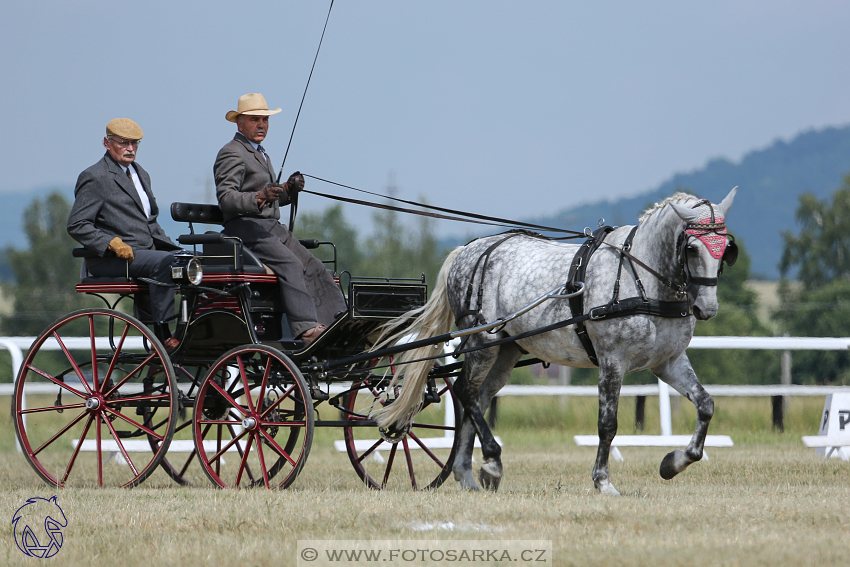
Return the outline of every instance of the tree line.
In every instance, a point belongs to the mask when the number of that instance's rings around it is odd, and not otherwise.
[[[751,259],[744,242],[738,240],[740,252],[737,264],[725,269],[717,290],[721,308],[716,318],[696,324],[696,335],[768,336],[779,333],[794,336],[850,336],[850,174],[832,196],[822,202],[809,192],[801,196],[796,214],[800,233],[783,232],[782,279],[779,286],[780,306],[772,315],[771,327],[758,318],[758,295],[746,285],[750,272]],[[34,336],[60,316],[79,308],[104,306],[99,299],[74,292],[74,284],[79,281],[81,261],[72,257],[69,251],[78,245],[68,235],[65,228],[71,205],[59,191],[34,199],[24,214],[24,230],[29,246],[25,249],[9,247],[3,252],[16,281],[3,286],[3,295],[12,301],[11,312],[0,317],[0,334],[7,336]],[[431,286],[448,251],[441,246],[430,217],[402,218],[396,211],[382,210],[373,213],[373,232],[364,238],[345,217],[341,205],[334,205],[318,213],[304,213],[297,218],[296,235],[300,238],[312,238],[335,243],[339,270],[356,276],[418,278],[423,274]],[[703,383],[777,383],[779,374],[779,353],[770,351],[708,350],[693,349],[687,353]],[[798,351],[794,353],[792,375],[795,383],[850,384],[850,353]],[[573,383],[596,383],[596,370],[575,369]],[[0,351],[0,381],[11,381],[9,355]],[[627,383],[655,382],[647,371],[627,377]],[[330,248],[315,251],[324,261],[334,258]],[[795,270],[798,275],[794,283],[786,277]]]

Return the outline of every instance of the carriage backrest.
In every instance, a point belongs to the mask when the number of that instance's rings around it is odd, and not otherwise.
[[[194,234],[196,241],[205,240],[201,242],[192,242],[183,235],[177,240],[184,244],[203,243],[203,265],[208,266],[230,266],[241,271],[253,272],[267,270],[260,260],[249,250],[241,246],[239,240],[231,237],[217,240],[210,238],[197,238]],[[223,224],[224,220],[223,214],[219,206],[213,204],[174,202],[171,206],[172,219],[176,221],[189,223],[190,230],[194,230],[193,223],[214,224]],[[315,239],[300,239],[300,243],[308,249],[314,249],[320,245],[319,241]],[[241,250],[241,262],[235,260],[239,250]],[[205,234],[212,236],[219,233],[209,231]]]
[[[221,233],[209,231],[204,234],[212,237],[200,242],[203,246],[202,261],[207,271],[213,266],[226,268],[240,271],[265,273],[266,269],[260,260],[249,250],[241,246],[241,242],[234,238],[213,238]],[[173,220],[181,222],[188,222],[190,230],[194,230],[193,223],[212,224],[223,224],[223,214],[219,206],[213,204],[174,202],[171,206],[171,212]],[[177,239],[182,243],[196,244],[184,235]],[[237,261],[237,257],[241,257],[241,261]]]

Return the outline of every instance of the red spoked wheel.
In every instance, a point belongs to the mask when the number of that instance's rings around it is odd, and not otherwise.
[[[286,488],[292,484],[305,463],[311,447],[314,430],[314,412],[310,391],[300,371],[288,357],[276,349],[263,345],[245,345],[228,351],[215,362],[202,383],[195,401],[193,420],[193,434],[200,464],[210,480],[219,487],[249,487]]]
[[[368,417],[372,408],[386,401],[389,376],[374,376],[352,383],[352,391],[344,400],[345,419],[352,425],[344,427],[344,435],[348,456],[358,475],[368,487],[376,489],[411,486],[414,490],[438,488],[450,474],[459,442],[461,406],[454,394],[450,377],[429,379],[423,407],[403,431],[383,431]]]
[[[25,457],[40,477],[50,485],[63,486],[133,487],[144,481],[162,461],[174,433],[177,401],[175,379],[169,356],[162,345],[143,324],[131,316],[109,309],[86,309],[71,313],[57,320],[37,337],[23,362],[15,384],[12,408],[17,436]],[[147,438],[155,438],[158,446],[152,450]]]

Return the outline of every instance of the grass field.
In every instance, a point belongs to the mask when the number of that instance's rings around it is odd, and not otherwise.
[[[802,445],[800,436],[816,434],[823,398],[789,399],[785,433],[771,432],[769,400],[762,398],[719,398],[710,433],[732,435],[735,448],[709,450],[710,460],[697,463],[671,482],[658,476],[658,466],[667,448],[623,448],[624,462],[611,462],[612,481],[623,495],[615,499],[595,494],[590,476],[595,450],[575,447],[572,435],[595,433],[596,406],[594,399],[572,398],[564,409],[559,398],[503,400],[496,432],[504,442],[505,478],[498,493],[463,493],[451,479],[436,491],[418,492],[400,489],[372,491],[361,486],[345,454],[336,453],[331,442],[342,437],[338,430],[318,430],[305,469],[289,490],[270,492],[263,490],[236,491],[178,487],[160,471],[134,490],[71,489],[58,492],[58,501],[68,517],[62,550],[51,561],[56,565],[118,565],[122,567],[174,565],[295,565],[298,539],[484,540],[551,539],[555,565],[730,565],[845,565],[850,555],[850,463],[834,459],[827,462]],[[0,407],[0,492],[6,530],[0,541],[0,566],[30,565],[37,560],[25,557],[15,545],[10,523],[13,512],[31,496],[52,497],[57,491],[42,483],[15,449],[7,397]],[[684,403],[674,413],[674,434],[688,433],[693,425],[694,408]],[[624,400],[620,415],[620,434],[632,433],[633,401]],[[658,432],[657,399],[647,400],[647,433]]]

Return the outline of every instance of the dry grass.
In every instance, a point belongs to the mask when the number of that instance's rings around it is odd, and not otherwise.
[[[718,400],[719,411],[711,432],[731,434],[737,447],[710,451],[711,460],[696,464],[673,481],[663,481],[656,473],[665,448],[631,448],[622,450],[626,461],[612,463],[612,480],[624,496],[610,499],[593,493],[590,473],[595,451],[573,445],[572,434],[594,432],[595,406],[591,400],[573,399],[558,426],[541,417],[556,412],[558,401],[516,400],[503,404],[498,433],[503,440],[506,476],[499,493],[462,493],[451,479],[437,491],[415,493],[408,490],[369,491],[361,486],[345,455],[334,452],[331,441],[340,437],[338,430],[318,431],[306,468],[290,490],[277,492],[177,488],[161,471],[135,490],[68,490],[59,492],[59,501],[69,520],[63,548],[53,560],[56,565],[116,564],[125,567],[161,565],[295,565],[297,539],[552,539],[556,565],[829,565],[845,563],[849,549],[850,464],[834,459],[827,463],[801,444],[799,436],[815,432],[823,400],[795,400],[790,403],[786,434],[771,433],[768,400]],[[8,408],[0,406],[0,490],[6,522],[28,496],[51,497],[56,491],[40,482],[21,456],[11,448]],[[0,540],[0,565],[32,564],[16,548],[10,530]],[[685,433],[694,410],[683,405],[674,422],[674,432]],[[418,531],[417,525],[454,523],[455,530]],[[629,409],[625,404],[621,416],[621,433],[631,433]],[[533,428],[520,423],[537,421]]]

